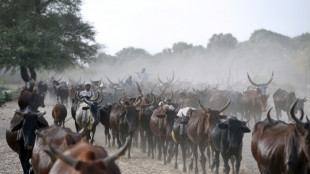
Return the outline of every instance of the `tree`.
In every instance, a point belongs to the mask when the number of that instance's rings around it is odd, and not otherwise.
[[[95,59],[95,55],[99,46],[96,43],[94,38],[95,32],[92,26],[82,20],[80,12],[81,0],[0,0],[0,68],[13,69],[23,66],[28,68],[52,70],[62,70],[67,67],[72,66],[80,66]]]
[[[116,53],[116,56],[121,59],[125,59],[142,58],[147,58],[152,56],[145,50],[140,48],[128,47],[129,48],[124,48],[120,51]]]
[[[209,40],[209,44],[208,42],[207,49],[210,50],[228,50],[232,49],[236,47],[238,42],[236,38],[232,35],[230,33],[228,34],[224,34],[220,33],[222,34],[214,34]]]

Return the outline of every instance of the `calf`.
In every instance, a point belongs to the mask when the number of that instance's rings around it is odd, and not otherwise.
[[[64,128],[65,120],[65,119],[67,115],[67,110],[65,106],[61,104],[56,104],[58,105],[55,105],[52,111],[52,116],[54,120],[55,125],[61,126],[61,124],[62,124]]]
[[[242,159],[242,144],[243,134],[245,133],[249,133],[250,131],[248,127],[246,127],[246,122],[240,121],[235,117],[232,117],[225,120],[221,120],[214,128],[211,132],[210,139],[212,150],[213,151],[215,152],[213,161],[212,168],[216,167],[215,173],[218,174],[219,162],[219,154],[220,152],[222,156],[224,161],[224,173],[229,174],[230,170],[230,168],[228,164],[229,159],[231,159],[232,163],[233,170],[233,174],[238,174],[239,173],[240,163]],[[236,171],[235,173],[234,166],[234,158],[236,161]]]
[[[52,158],[42,151],[45,149],[49,149],[48,144],[50,144],[56,149],[62,152],[69,146],[72,145],[76,144],[81,138],[82,140],[82,136],[81,134],[72,132],[69,128],[62,128],[55,125],[53,125],[53,126],[41,129],[40,130],[36,132],[36,138],[34,147],[32,153],[32,160],[31,158],[33,171],[36,173],[44,174],[48,174],[49,172],[56,160],[55,158]]]
[[[57,160],[51,169],[50,174],[70,173],[71,174],[86,174],[90,173],[95,174],[95,173],[110,174],[119,174],[121,173],[118,166],[113,162],[122,155],[123,155],[128,147],[130,141],[128,137],[125,143],[116,154],[109,157],[105,149],[100,146],[95,146],[89,145],[85,139],[83,139],[73,146],[69,148],[63,153],[57,150],[49,143],[50,150],[45,150],[52,158],[56,158]]]

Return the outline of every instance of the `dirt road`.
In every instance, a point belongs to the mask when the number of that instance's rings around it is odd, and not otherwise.
[[[127,156],[121,157],[117,162],[123,174],[173,174],[182,173],[183,166],[181,156],[179,152],[179,158],[178,169],[174,169],[174,158],[171,163],[167,165],[163,165],[163,161],[159,161],[155,157],[154,161],[139,149],[133,148],[132,154],[132,159],[127,159]],[[22,169],[18,159],[18,155],[9,148],[6,142],[5,137],[5,131],[15,111],[18,107],[16,101],[12,102],[6,103],[6,106],[0,107],[0,173],[5,174],[22,173]],[[250,148],[251,138],[251,133],[246,134],[243,140],[243,159],[241,163],[241,167],[240,174],[259,174],[256,163],[252,156]],[[115,147],[109,148],[104,145],[104,131],[103,127],[99,124],[95,137],[95,144],[103,146],[110,153],[108,154],[113,154],[117,150]],[[46,111],[47,113],[44,117],[46,118],[50,125],[54,123],[53,122],[51,114],[53,106],[46,103],[48,105],[44,108],[39,108],[40,111]],[[74,123],[72,118],[66,123],[66,127],[69,127],[74,130]],[[221,165],[220,172],[222,172],[222,166],[223,162],[221,160]],[[68,110],[69,115],[66,119],[70,118],[70,111]],[[188,158],[187,163],[187,168],[190,161]],[[193,171],[186,173],[195,173]],[[211,173],[211,171],[209,170],[206,172]]]

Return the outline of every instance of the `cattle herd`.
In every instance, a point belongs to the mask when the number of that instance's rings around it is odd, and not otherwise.
[[[36,173],[122,173],[114,161],[127,152],[127,157],[131,159],[131,147],[138,147],[152,159],[163,160],[163,166],[175,159],[174,168],[178,169],[178,154],[180,145],[183,161],[183,172],[192,171],[196,173],[207,173],[207,166],[215,173],[219,173],[220,159],[221,153],[224,173],[239,174],[240,168],[244,133],[252,132],[251,151],[261,174],[310,174],[310,122],[303,109],[306,98],[301,99],[295,96],[295,92],[288,92],[279,88],[273,95],[274,106],[277,120],[270,118],[271,107],[265,116],[269,95],[266,89],[273,79],[273,74],[268,82],[261,84],[255,83],[247,73],[248,81],[253,85],[241,92],[230,90],[222,90],[208,86],[201,90],[189,87],[183,88],[174,83],[174,74],[165,82],[158,77],[158,82],[143,80],[126,86],[121,82],[112,82],[108,76],[106,84],[102,79],[97,81],[91,80],[91,97],[87,98],[80,95],[84,88],[84,82],[80,79],[76,81],[68,78],[68,83],[52,76],[45,81],[36,82],[36,72],[32,69],[21,68],[21,75],[26,84],[23,88],[18,99],[18,108],[15,113],[6,132],[6,138],[8,146],[19,155],[20,162],[25,174]],[[105,149],[101,146],[94,145],[96,128],[100,124],[104,125],[105,141],[109,148]],[[40,112],[37,108],[45,106],[44,101],[47,92],[51,99],[56,101],[52,113]],[[68,117],[73,118],[75,123],[75,130],[68,129],[65,122]],[[114,155],[108,155],[107,150],[116,143],[119,149]],[[54,120],[54,125],[50,126],[43,115],[50,115]],[[289,123],[281,121],[282,110],[286,112]],[[249,124],[251,122],[255,124],[251,132]],[[186,164],[186,158],[190,158],[190,163]],[[262,121],[262,115],[267,117]],[[299,112],[300,118],[295,117]],[[71,108],[67,111],[70,103]]]

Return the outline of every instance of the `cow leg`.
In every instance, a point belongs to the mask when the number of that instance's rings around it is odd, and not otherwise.
[[[193,162],[195,157],[195,173],[198,174],[198,155],[197,148],[197,144],[194,144],[194,142],[192,147],[194,148],[192,149],[193,151],[192,150],[193,154],[192,152],[191,162],[189,166],[189,169],[190,171],[193,170]]]
[[[228,163],[230,158],[226,155],[221,154],[223,155],[222,156],[224,164],[224,169],[223,170],[225,174],[229,174],[230,170],[229,164]]]
[[[170,147],[168,151],[168,156],[167,163],[170,163],[172,158],[173,158],[174,152],[175,144],[169,137],[169,140],[166,140],[166,143],[167,149],[170,144]]]
[[[204,154],[205,150],[206,147],[203,145],[199,145],[200,153],[201,154],[200,157],[200,161],[202,169],[202,173],[205,174],[206,174],[206,167],[205,169],[206,162],[206,158]]]
[[[183,162],[183,172],[186,172],[187,171],[186,166],[186,148],[187,150],[186,146],[187,148],[187,144],[188,143],[184,142],[180,145],[181,147]],[[178,152],[178,149],[177,150]]]
[[[29,174],[29,171],[31,166],[29,161],[31,157],[31,152],[28,151],[24,149],[21,149],[19,154],[19,158],[21,163],[24,174]]]
[[[154,146],[153,148],[153,138],[151,132],[147,132],[148,146],[148,156],[149,158],[152,152],[152,159],[154,159],[154,155],[153,150]]]
[[[175,155],[175,163],[174,168],[177,169],[178,167],[177,159],[178,157],[178,145],[180,144],[176,143],[175,142],[175,147],[174,151]]]
[[[210,150],[211,152],[210,147],[208,147],[207,150],[207,154],[208,160],[209,168],[211,168],[211,155]]]
[[[132,140],[132,136],[130,136],[130,140],[128,148],[128,159],[132,158],[131,157],[131,152]]]
[[[214,171],[214,167],[216,167],[215,170],[215,174],[218,174],[219,164],[220,166],[219,153],[220,155],[219,151],[217,151],[212,148],[212,151],[214,156],[213,157],[213,161],[211,169]]]
[[[242,152],[239,152],[239,154],[235,156],[236,165],[235,163],[236,174],[240,173],[239,172],[241,162],[242,158]]]
[[[232,169],[232,174],[236,174],[235,171],[236,173],[235,168],[235,161],[236,161],[234,156],[231,156],[230,161],[231,161]]]
[[[165,140],[165,136],[162,141],[162,145],[164,158],[164,165],[168,164],[167,163],[167,150],[168,146],[166,145],[168,145],[168,141]]]
[[[162,150],[162,141],[160,137],[156,137],[157,142],[158,146],[158,151],[159,149],[158,156],[158,160],[161,160]]]
[[[96,127],[94,127],[91,132],[92,132],[91,143],[91,145],[93,145],[95,133],[96,131]]]

